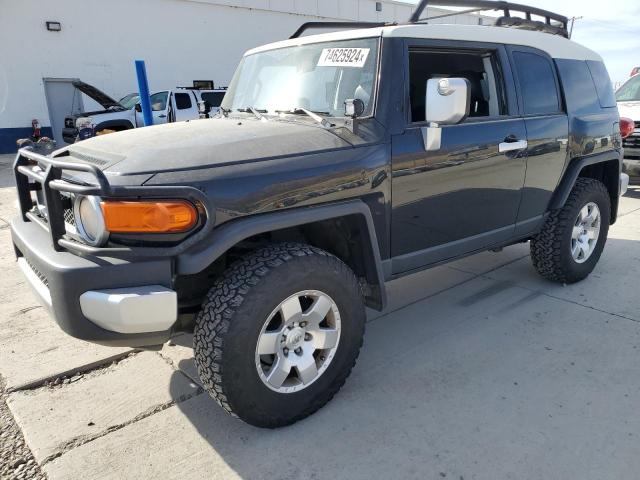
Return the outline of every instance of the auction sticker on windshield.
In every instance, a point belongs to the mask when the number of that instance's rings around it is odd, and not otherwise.
[[[370,50],[369,48],[324,48],[320,56],[317,66],[337,66],[363,68],[369,54]]]

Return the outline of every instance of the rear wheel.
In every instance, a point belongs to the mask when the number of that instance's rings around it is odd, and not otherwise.
[[[361,292],[355,275],[342,261],[327,252],[307,245],[295,244],[278,244],[261,249],[239,261],[227,270],[210,291],[197,318],[194,339],[195,358],[199,374],[207,391],[230,413],[253,425],[272,428],[290,424],[311,414],[328,402],[344,383],[357,358],[363,337],[365,316]]]
[[[550,280],[566,283],[574,283],[587,277],[595,267],[599,259],[607,239],[611,210],[609,193],[604,185],[597,180],[579,177],[567,201],[563,207],[550,213],[540,233],[531,240],[531,256],[533,264],[539,274]]]

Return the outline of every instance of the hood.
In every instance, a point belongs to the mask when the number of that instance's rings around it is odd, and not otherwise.
[[[130,121],[133,123],[135,113],[122,109],[116,109],[112,108],[110,109],[100,110],[83,112],[66,116],[65,119],[73,119],[75,124],[75,119],[82,117],[91,117],[94,124],[97,124],[104,121],[113,119],[117,120],[121,119]]]
[[[68,147],[69,154],[75,159],[95,164],[111,175],[140,175],[192,169],[199,169],[245,162],[257,161],[349,147],[350,143],[319,126],[275,120],[266,122],[255,119],[217,118],[174,123],[134,129],[88,139]]]
[[[74,87],[94,100],[104,108],[107,109],[111,107],[117,107],[124,108],[118,102],[97,88],[91,85],[81,81],[74,81],[73,83]]]
[[[109,113],[114,113],[118,114],[120,112],[115,112],[111,110],[102,109],[102,110],[89,111],[71,114],[66,116],[65,119],[74,119],[74,120],[78,118],[83,117],[98,115]]]
[[[619,102],[617,103],[620,116],[629,118],[635,121],[640,121],[640,101],[627,101],[623,102]]]

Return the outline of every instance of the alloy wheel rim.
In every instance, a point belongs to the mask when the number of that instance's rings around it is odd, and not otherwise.
[[[580,263],[584,263],[590,258],[594,251],[598,241],[601,225],[601,217],[599,207],[593,202],[589,202],[579,212],[573,227],[571,239],[571,253],[575,262]]]
[[[255,364],[259,377],[268,388],[279,393],[293,393],[306,388],[317,380],[327,369],[334,357],[340,341],[341,325],[340,313],[336,304],[330,296],[318,290],[306,290],[291,295],[275,308],[264,323],[257,341],[255,355]]]

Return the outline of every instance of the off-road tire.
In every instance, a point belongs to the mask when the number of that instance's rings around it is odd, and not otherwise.
[[[354,274],[346,264],[326,251],[305,244],[286,243],[271,245],[251,253],[228,268],[210,290],[196,319],[194,335],[194,354],[199,375],[207,392],[230,414],[258,427],[273,428],[289,425],[310,415],[326,404],[342,386],[356,362],[364,336],[365,314],[361,289]],[[317,289],[330,295],[339,309],[342,324],[339,344],[333,359],[323,374],[307,387],[294,393],[279,393],[268,388],[260,378],[255,365],[256,344],[262,327],[272,311],[285,299],[296,292]]]
[[[607,239],[611,210],[611,203],[608,191],[604,184],[597,180],[586,178],[578,178],[565,204],[562,208],[550,212],[541,231],[530,242],[531,257],[533,265],[539,274],[549,280],[557,282],[570,284],[584,279],[592,272],[600,257]],[[576,262],[571,253],[571,235],[573,226],[580,211],[588,202],[595,202],[599,209],[601,217],[599,237],[594,250],[590,257],[583,263]]]

